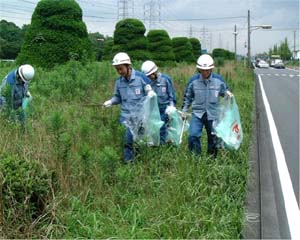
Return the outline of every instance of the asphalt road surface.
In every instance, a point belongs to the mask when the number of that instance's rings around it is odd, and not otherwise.
[[[284,69],[277,69],[269,68],[267,69],[255,69],[255,72],[261,76],[262,81],[271,109],[282,147],[284,152],[287,165],[291,179],[296,198],[299,206],[299,83],[300,75],[299,71]]]

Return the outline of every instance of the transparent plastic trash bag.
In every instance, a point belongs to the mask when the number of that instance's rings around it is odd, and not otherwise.
[[[146,143],[149,145],[157,146],[160,145],[160,129],[165,122],[161,121],[157,100],[157,96],[156,95],[152,97],[146,96],[140,100],[131,113],[131,115],[125,119],[124,125],[129,128],[133,136],[134,142],[141,142]]]
[[[243,138],[243,134],[238,107],[234,96],[231,98],[227,96],[221,102],[219,106],[219,114],[217,122],[215,124],[214,129],[216,133],[217,137],[221,138],[225,143],[226,148],[237,150],[242,142]]]
[[[183,121],[180,114],[176,111],[174,111],[168,114],[167,130],[167,134],[166,141],[174,143],[175,145],[179,145],[181,142],[182,132],[188,131],[189,125],[188,121]],[[184,127],[183,125],[184,123]]]

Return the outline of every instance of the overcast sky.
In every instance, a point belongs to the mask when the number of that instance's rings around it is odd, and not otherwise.
[[[290,49],[294,50],[294,31],[296,31],[296,50],[299,50],[299,0],[186,0],[129,0],[128,10],[126,14],[130,17],[137,18],[144,22],[147,30],[152,29],[165,29],[171,37],[179,36],[196,37],[202,42],[202,47],[210,50],[214,48],[224,48],[234,52],[234,25],[237,25],[237,53],[245,55],[246,51],[245,44],[247,41],[247,11],[250,10],[251,19],[250,23],[253,30],[251,34],[251,44],[252,54],[266,52],[276,44],[280,44],[287,36]],[[123,5],[117,3],[125,0],[77,0],[83,11],[83,19],[87,26],[88,32],[99,32],[105,35],[112,36],[116,22],[123,16]],[[0,0],[0,19],[4,19],[13,22],[19,26],[30,23],[30,19],[38,0]],[[260,29],[254,30],[254,26],[265,25],[265,24],[272,25],[272,30],[264,30]],[[149,21],[151,12],[153,21]]]

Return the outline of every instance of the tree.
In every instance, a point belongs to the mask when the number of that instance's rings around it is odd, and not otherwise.
[[[285,38],[284,42],[282,42],[279,48],[279,51],[280,55],[283,60],[290,60],[292,56],[292,53],[289,48],[287,38]]]
[[[149,59],[150,55],[148,51],[148,43],[147,39],[144,34],[146,30],[144,24],[140,21],[136,19],[132,19],[128,18],[120,21],[116,24],[114,34],[114,45],[112,49],[112,53],[115,54],[118,52],[127,52],[130,57],[135,60],[145,60]]]
[[[17,56],[20,50],[23,40],[23,31],[17,26],[12,22],[8,22],[5,20],[1,20],[0,23],[0,37],[0,58],[5,59],[15,59]]]
[[[152,58],[153,61],[162,66],[162,65],[166,65],[171,62],[175,62],[175,58],[172,46],[172,42],[168,34],[165,30],[150,30],[147,35],[147,37],[149,44],[149,51],[151,52]]]
[[[175,60],[178,62],[184,62],[182,61],[189,62],[193,62],[195,59],[195,57],[193,53],[193,49],[191,43],[188,38],[184,37],[176,37],[172,39],[172,43],[173,49],[175,56]]]
[[[40,0],[37,5],[32,16],[32,21],[30,26],[26,33],[24,42],[17,60],[18,63],[28,63],[47,68],[51,68],[58,64],[61,64],[71,59],[85,61],[93,58],[91,43],[88,37],[86,26],[82,20],[82,10],[75,0]]]
[[[88,35],[93,47],[92,49],[93,49],[94,54],[96,57],[97,61],[101,61],[102,59],[104,43],[105,39],[103,35],[98,32],[94,33],[89,33]]]
[[[287,38],[285,38],[284,42],[280,42],[282,43],[278,46],[276,45],[273,46],[273,50],[272,48],[270,52],[269,50],[270,57],[272,55],[280,55],[280,57],[284,60],[290,60],[292,56],[292,53],[290,49],[289,48]]]
[[[114,44],[114,42],[112,38],[107,39],[104,43],[103,52],[102,60],[107,60],[112,61],[113,57],[112,49]]]
[[[192,45],[193,51],[193,53],[196,59],[201,55],[201,46],[200,41],[196,38],[191,38],[189,39]]]

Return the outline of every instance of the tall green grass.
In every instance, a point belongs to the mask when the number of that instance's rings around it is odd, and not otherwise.
[[[191,155],[187,148],[187,135],[180,147],[168,146],[150,148],[140,145],[140,153],[137,157],[137,163],[126,166],[122,164],[122,145],[124,130],[119,124],[119,107],[104,109],[98,106],[91,106],[90,103],[102,103],[112,96],[114,81],[117,75],[109,62],[93,63],[83,66],[76,62],[71,62],[48,72],[39,68],[30,89],[34,98],[31,114],[26,124],[26,135],[22,135],[19,125],[0,118],[0,156],[7,154],[14,154],[27,161],[39,161],[57,178],[58,184],[46,208],[44,217],[20,220],[16,222],[1,218],[3,237],[8,238],[137,238],[240,238],[244,219],[244,205],[248,172],[249,150],[251,146],[251,132],[253,116],[253,99],[254,83],[252,74],[245,69],[240,64],[228,63],[223,67],[215,70],[222,74],[235,95],[239,106],[244,134],[244,140],[239,151],[221,150],[216,160],[211,159],[204,153],[200,156]],[[186,83],[195,70],[194,64],[160,69],[173,77],[178,99],[177,107],[181,108],[183,94]],[[13,66],[1,65],[0,76],[1,80]],[[207,148],[205,135],[202,140],[203,148]],[[140,67],[140,63],[136,63],[136,68]]]

